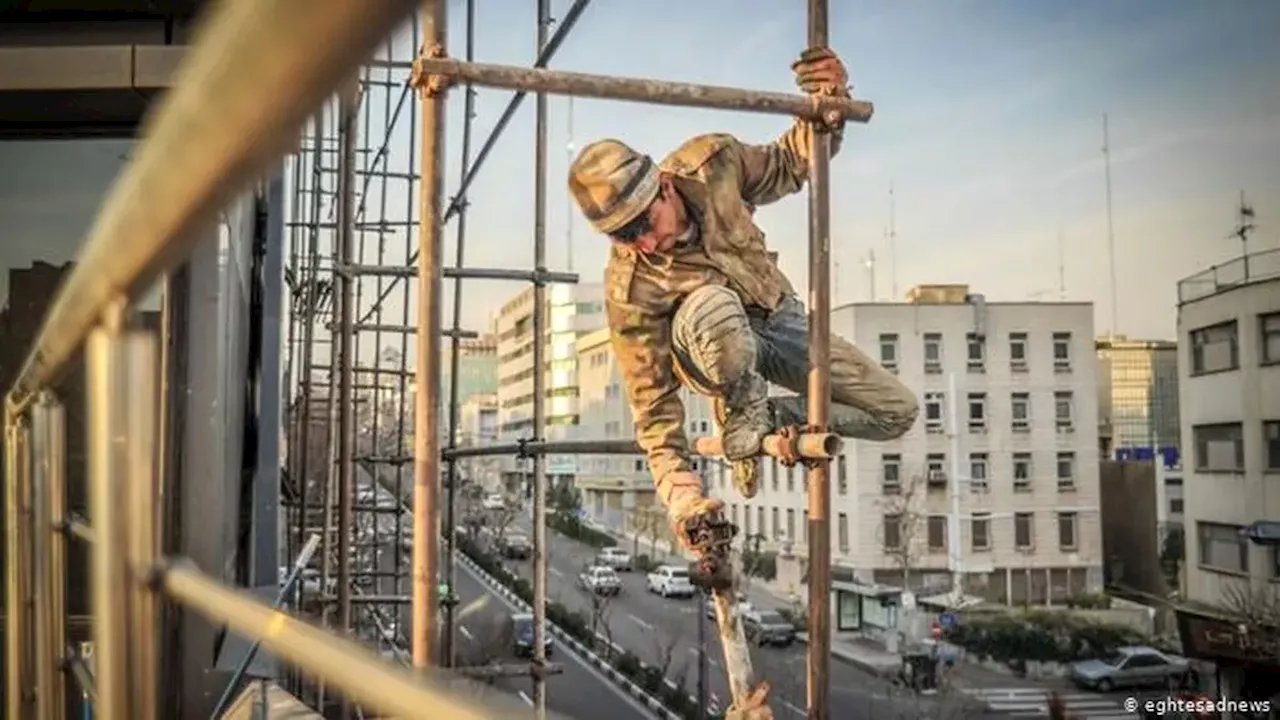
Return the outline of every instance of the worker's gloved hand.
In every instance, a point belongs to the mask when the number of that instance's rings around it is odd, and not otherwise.
[[[681,493],[672,496],[668,506],[668,511],[673,534],[684,550],[688,552],[697,552],[692,546],[687,529],[691,521],[701,517],[718,518],[724,507],[723,501],[716,498],[703,497],[700,488],[696,493],[692,492]],[[700,486],[700,479],[692,473],[677,473],[681,475],[688,475],[698,480]]]
[[[833,50],[825,47],[815,47],[804,51],[792,65],[797,85],[806,93],[812,95],[825,95],[848,96],[849,92],[847,71],[843,63]]]

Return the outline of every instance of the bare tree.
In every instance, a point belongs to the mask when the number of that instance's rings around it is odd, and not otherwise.
[[[666,534],[668,519],[667,513],[658,505],[647,505],[643,514],[642,525],[642,533],[648,541],[650,558],[656,561],[657,553],[657,543]]]
[[[901,571],[904,587],[909,587],[916,560],[927,542],[927,516],[925,512],[925,496],[927,492],[927,482],[925,476],[915,475],[907,478],[897,486],[896,492],[884,495],[880,501],[883,517],[879,534],[885,554],[893,559]]]
[[[652,665],[665,678],[684,678],[686,658],[680,658],[681,662],[680,671],[678,675],[672,673],[673,664],[676,659],[676,650],[681,639],[688,636],[687,630],[687,622],[682,622],[669,632],[655,632],[651,634],[653,645],[653,653],[654,661]]]
[[[495,676],[482,671],[500,666],[511,656],[514,643],[513,630],[509,623],[498,620],[472,621],[466,633],[459,633],[466,639],[457,649],[457,667],[461,673],[484,680],[490,684],[494,682]]]
[[[520,508],[513,503],[509,502],[500,507],[486,511],[490,526],[493,532],[491,539],[495,549],[500,549],[509,528],[519,514]]]
[[[604,648],[607,657],[612,657],[614,645],[611,621],[614,596],[595,592],[588,589],[586,593],[588,598],[589,606],[589,627],[592,638],[604,638]],[[583,572],[587,569],[584,565]]]

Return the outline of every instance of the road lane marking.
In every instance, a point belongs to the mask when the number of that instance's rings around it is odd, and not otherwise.
[[[654,626],[651,624],[633,614],[628,614],[628,618],[634,622],[647,630],[653,630]]]
[[[549,573],[557,577],[562,577],[565,575],[561,571],[553,567],[548,567]]]
[[[781,699],[780,702],[786,707],[794,712],[799,716],[806,717],[807,715],[806,711],[805,711],[794,704],[784,699]]]
[[[532,700],[525,691],[521,690],[522,691],[518,691],[518,694],[531,708],[534,704]]]
[[[458,629],[461,634],[469,640],[474,640],[473,636],[469,630],[463,625],[457,625]]]

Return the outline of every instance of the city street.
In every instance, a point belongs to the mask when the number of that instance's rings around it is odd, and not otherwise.
[[[563,673],[551,677],[547,683],[548,710],[584,720],[607,717],[611,720],[653,720],[653,715],[591,667],[557,643],[551,660],[563,666]],[[461,617],[458,626],[458,655],[465,658],[470,650],[482,656],[500,657],[509,662],[517,661],[510,648],[500,637],[506,618],[517,609],[481,582],[466,565],[455,563],[455,588],[460,600],[459,608]],[[496,686],[520,697],[532,705],[532,681],[524,678],[503,678],[494,682]],[[489,598],[482,604],[474,602],[483,597]]]
[[[650,665],[665,666],[668,678],[678,683],[682,677],[687,691],[697,693],[697,613],[702,611],[699,599],[665,599],[647,592],[644,572],[621,573],[623,588],[621,595],[603,602],[600,621],[606,621],[612,641]],[[947,697],[918,697],[892,687],[888,682],[833,658],[830,665],[833,718],[882,718],[951,716],[952,707],[941,713],[942,705],[956,705],[955,711],[981,710],[982,705],[960,694]],[[804,718],[806,702],[806,646],[798,643],[788,648],[751,648],[756,678],[769,680],[773,686],[771,694],[777,718]],[[578,572],[595,557],[596,550],[548,530],[551,549],[549,567],[549,598],[591,617],[593,601],[575,585]],[[706,620],[709,661],[708,689],[712,703],[724,708],[730,701],[714,621]],[[526,561],[507,561],[523,576],[531,579],[531,564]],[[513,529],[529,533],[528,520],[522,517],[513,524]]]

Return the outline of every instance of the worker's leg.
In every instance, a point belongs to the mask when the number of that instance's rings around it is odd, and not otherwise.
[[[841,436],[878,441],[895,439],[906,433],[918,418],[919,406],[915,394],[890,373],[849,342],[833,333],[830,346],[831,430]],[[790,297],[771,315],[756,322],[760,371],[767,380],[799,393],[799,397],[774,399],[778,424],[804,424],[806,420],[809,333],[806,310],[798,298]]]
[[[753,497],[757,492],[759,469],[758,453],[761,439],[771,430],[767,401],[767,384],[758,370],[757,338],[746,312],[736,292],[722,286],[706,286],[691,293],[675,314],[672,330],[673,346],[678,371],[686,383],[699,393],[712,397],[716,406],[725,458],[732,463],[735,486],[744,497]]]

